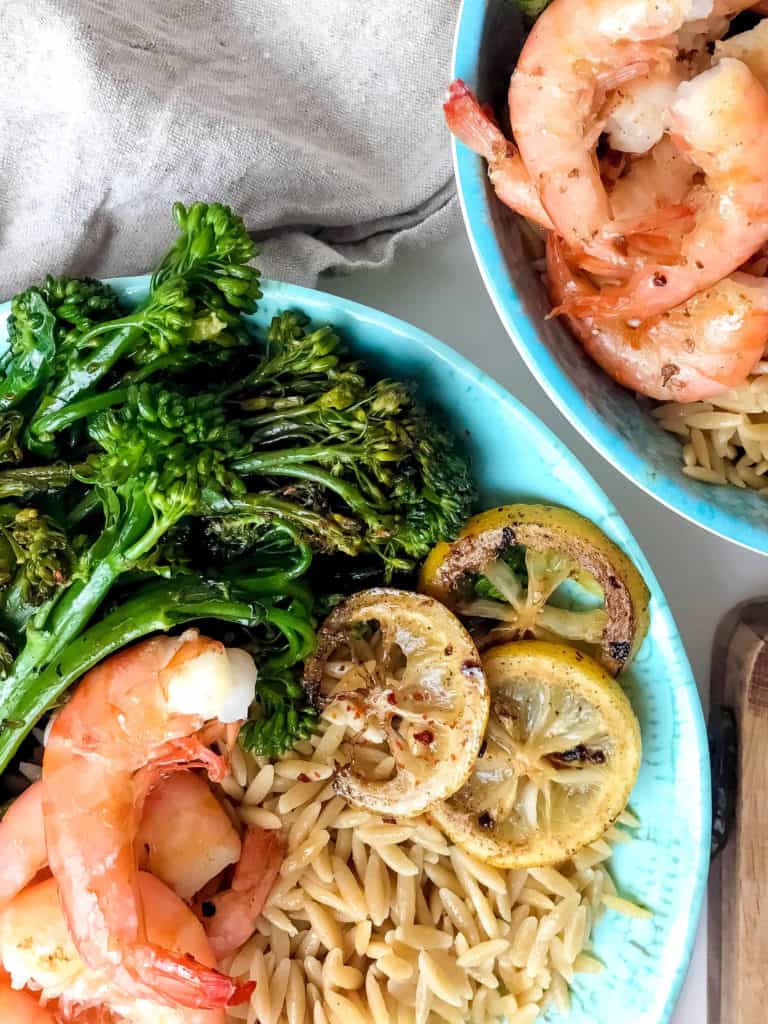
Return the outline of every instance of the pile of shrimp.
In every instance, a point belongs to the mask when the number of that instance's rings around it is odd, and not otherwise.
[[[683,403],[706,400],[745,382],[763,356],[768,338],[768,289],[763,254],[768,232],[768,20],[724,40],[733,17],[755,4],[752,0],[553,0],[528,35],[509,85],[509,117],[514,143],[505,136],[492,114],[459,79],[451,84],[444,108],[448,127],[464,144],[485,157],[497,198],[546,232],[547,281],[555,313],[563,317],[590,357],[621,385],[654,399]]]
[[[250,657],[190,631],[179,637],[158,636],[121,651],[88,672],[53,723],[44,748],[41,777],[13,803],[0,824],[0,1021],[28,1024],[225,1024],[225,1008],[248,1001],[254,985],[237,982],[216,967],[249,939],[283,860],[283,852],[276,834],[256,828],[242,830],[217,785],[229,774],[228,754],[241,723],[219,721],[179,700],[196,668],[198,681],[214,678],[223,661],[247,676],[252,693],[257,673]]]

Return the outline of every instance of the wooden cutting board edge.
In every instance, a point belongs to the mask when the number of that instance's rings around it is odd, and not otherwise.
[[[710,873],[708,911],[709,957],[708,982],[709,1024],[764,1024],[768,1019],[768,597],[744,602],[727,615],[718,628],[713,646],[710,702],[713,708],[722,705],[733,709],[738,725],[738,790],[735,827],[724,850],[714,862]]]

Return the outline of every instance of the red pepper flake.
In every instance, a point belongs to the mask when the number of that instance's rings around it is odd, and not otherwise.
[[[387,700],[390,704],[395,705],[397,704],[397,700],[394,692],[390,691],[387,695]]]
[[[462,674],[473,679],[482,679],[483,675],[482,668],[479,662],[473,659],[469,659],[464,662],[461,667]]]
[[[309,777],[306,773],[302,772],[298,774],[297,778],[298,782],[307,783],[311,781]]]
[[[430,730],[426,729],[414,735],[414,739],[423,744],[430,745],[434,742],[434,733]]]

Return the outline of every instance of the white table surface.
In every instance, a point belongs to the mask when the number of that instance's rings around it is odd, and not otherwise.
[[[454,347],[493,377],[540,417],[588,468],[625,518],[653,567],[673,610],[706,707],[709,684],[709,659],[713,631],[724,613],[741,599],[768,592],[768,560],[719,539],[700,528],[691,525],[643,493],[596,454],[550,402],[524,364],[502,326],[485,291],[462,227],[451,238],[428,249],[403,252],[389,270],[359,271],[347,277],[323,278],[318,287],[378,308],[409,321]],[[689,973],[673,1018],[673,1024],[706,1024],[706,927],[702,920]]]

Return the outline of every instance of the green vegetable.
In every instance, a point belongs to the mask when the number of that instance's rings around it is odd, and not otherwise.
[[[260,715],[247,722],[241,730],[239,739],[242,746],[258,756],[277,757],[288,751],[297,743],[308,738],[317,727],[318,714],[307,702],[305,692],[300,682],[287,671],[272,675],[260,675],[257,684],[257,703]]]
[[[22,414],[16,411],[5,410],[0,413],[0,465],[18,463],[22,461],[24,455],[20,439],[24,424],[24,418]]]
[[[120,317],[123,313],[117,294],[108,284],[89,278],[78,279],[48,276],[40,290],[56,321],[55,336],[59,349],[77,345],[80,336],[99,323]]]
[[[21,509],[9,503],[0,505],[0,617],[6,629],[18,635],[38,608],[69,582],[75,555],[66,532],[54,520],[31,507]]]
[[[258,525],[271,513],[264,500],[282,502],[281,515],[292,519],[316,547],[350,554],[375,553],[390,572],[412,569],[437,541],[457,534],[476,497],[466,461],[451,434],[420,407],[410,387],[398,381],[367,381],[363,366],[345,356],[340,339],[329,327],[308,332],[306,319],[290,311],[274,319],[269,330],[266,357],[228,395],[254,416],[246,418],[252,451],[233,462],[241,477],[264,477],[258,494],[251,493],[234,507],[245,530],[251,514]]]
[[[122,359],[146,365],[166,356],[165,370],[175,361],[187,361],[189,347],[214,341],[229,345],[235,340],[227,328],[239,325],[240,314],[253,312],[260,294],[258,270],[248,265],[256,250],[241,221],[226,205],[194,203],[188,210],[181,203],[174,206],[174,216],[182,234],[163,259],[154,276],[149,297],[138,309],[124,316],[96,322],[78,335],[76,348],[71,346],[58,378],[47,388],[29,425],[29,434],[39,444],[48,440],[73,421],[68,408],[93,390]]]
[[[73,468],[69,465],[62,463],[52,463],[47,465],[23,467],[0,471],[0,499],[13,498],[23,498],[54,493],[69,487],[75,479]]]
[[[96,662],[130,641],[192,621],[220,620],[240,626],[261,670],[256,714],[243,728],[242,742],[256,749],[282,751],[308,733],[315,720],[293,671],[311,652],[315,641],[314,598],[303,579],[315,553],[368,558],[388,581],[398,570],[410,571],[438,540],[454,537],[475,499],[468,467],[451,434],[420,406],[410,386],[376,376],[348,354],[334,329],[312,326],[292,310],[275,318],[263,338],[246,319],[260,295],[258,271],[249,264],[256,250],[242,222],[225,205],[196,203],[173,208],[179,235],[154,272],[149,296],[134,309],[122,309],[111,287],[86,279],[50,278],[13,299],[7,346],[0,348],[0,772],[38,719]]]
[[[41,292],[31,288],[13,299],[8,324],[8,337],[10,358],[0,390],[0,409],[7,410],[16,406],[31,392],[45,384],[52,371],[56,350],[54,331],[56,321]]]
[[[540,14],[544,11],[552,0],[516,0],[523,12],[530,20],[534,20],[538,18]]]

